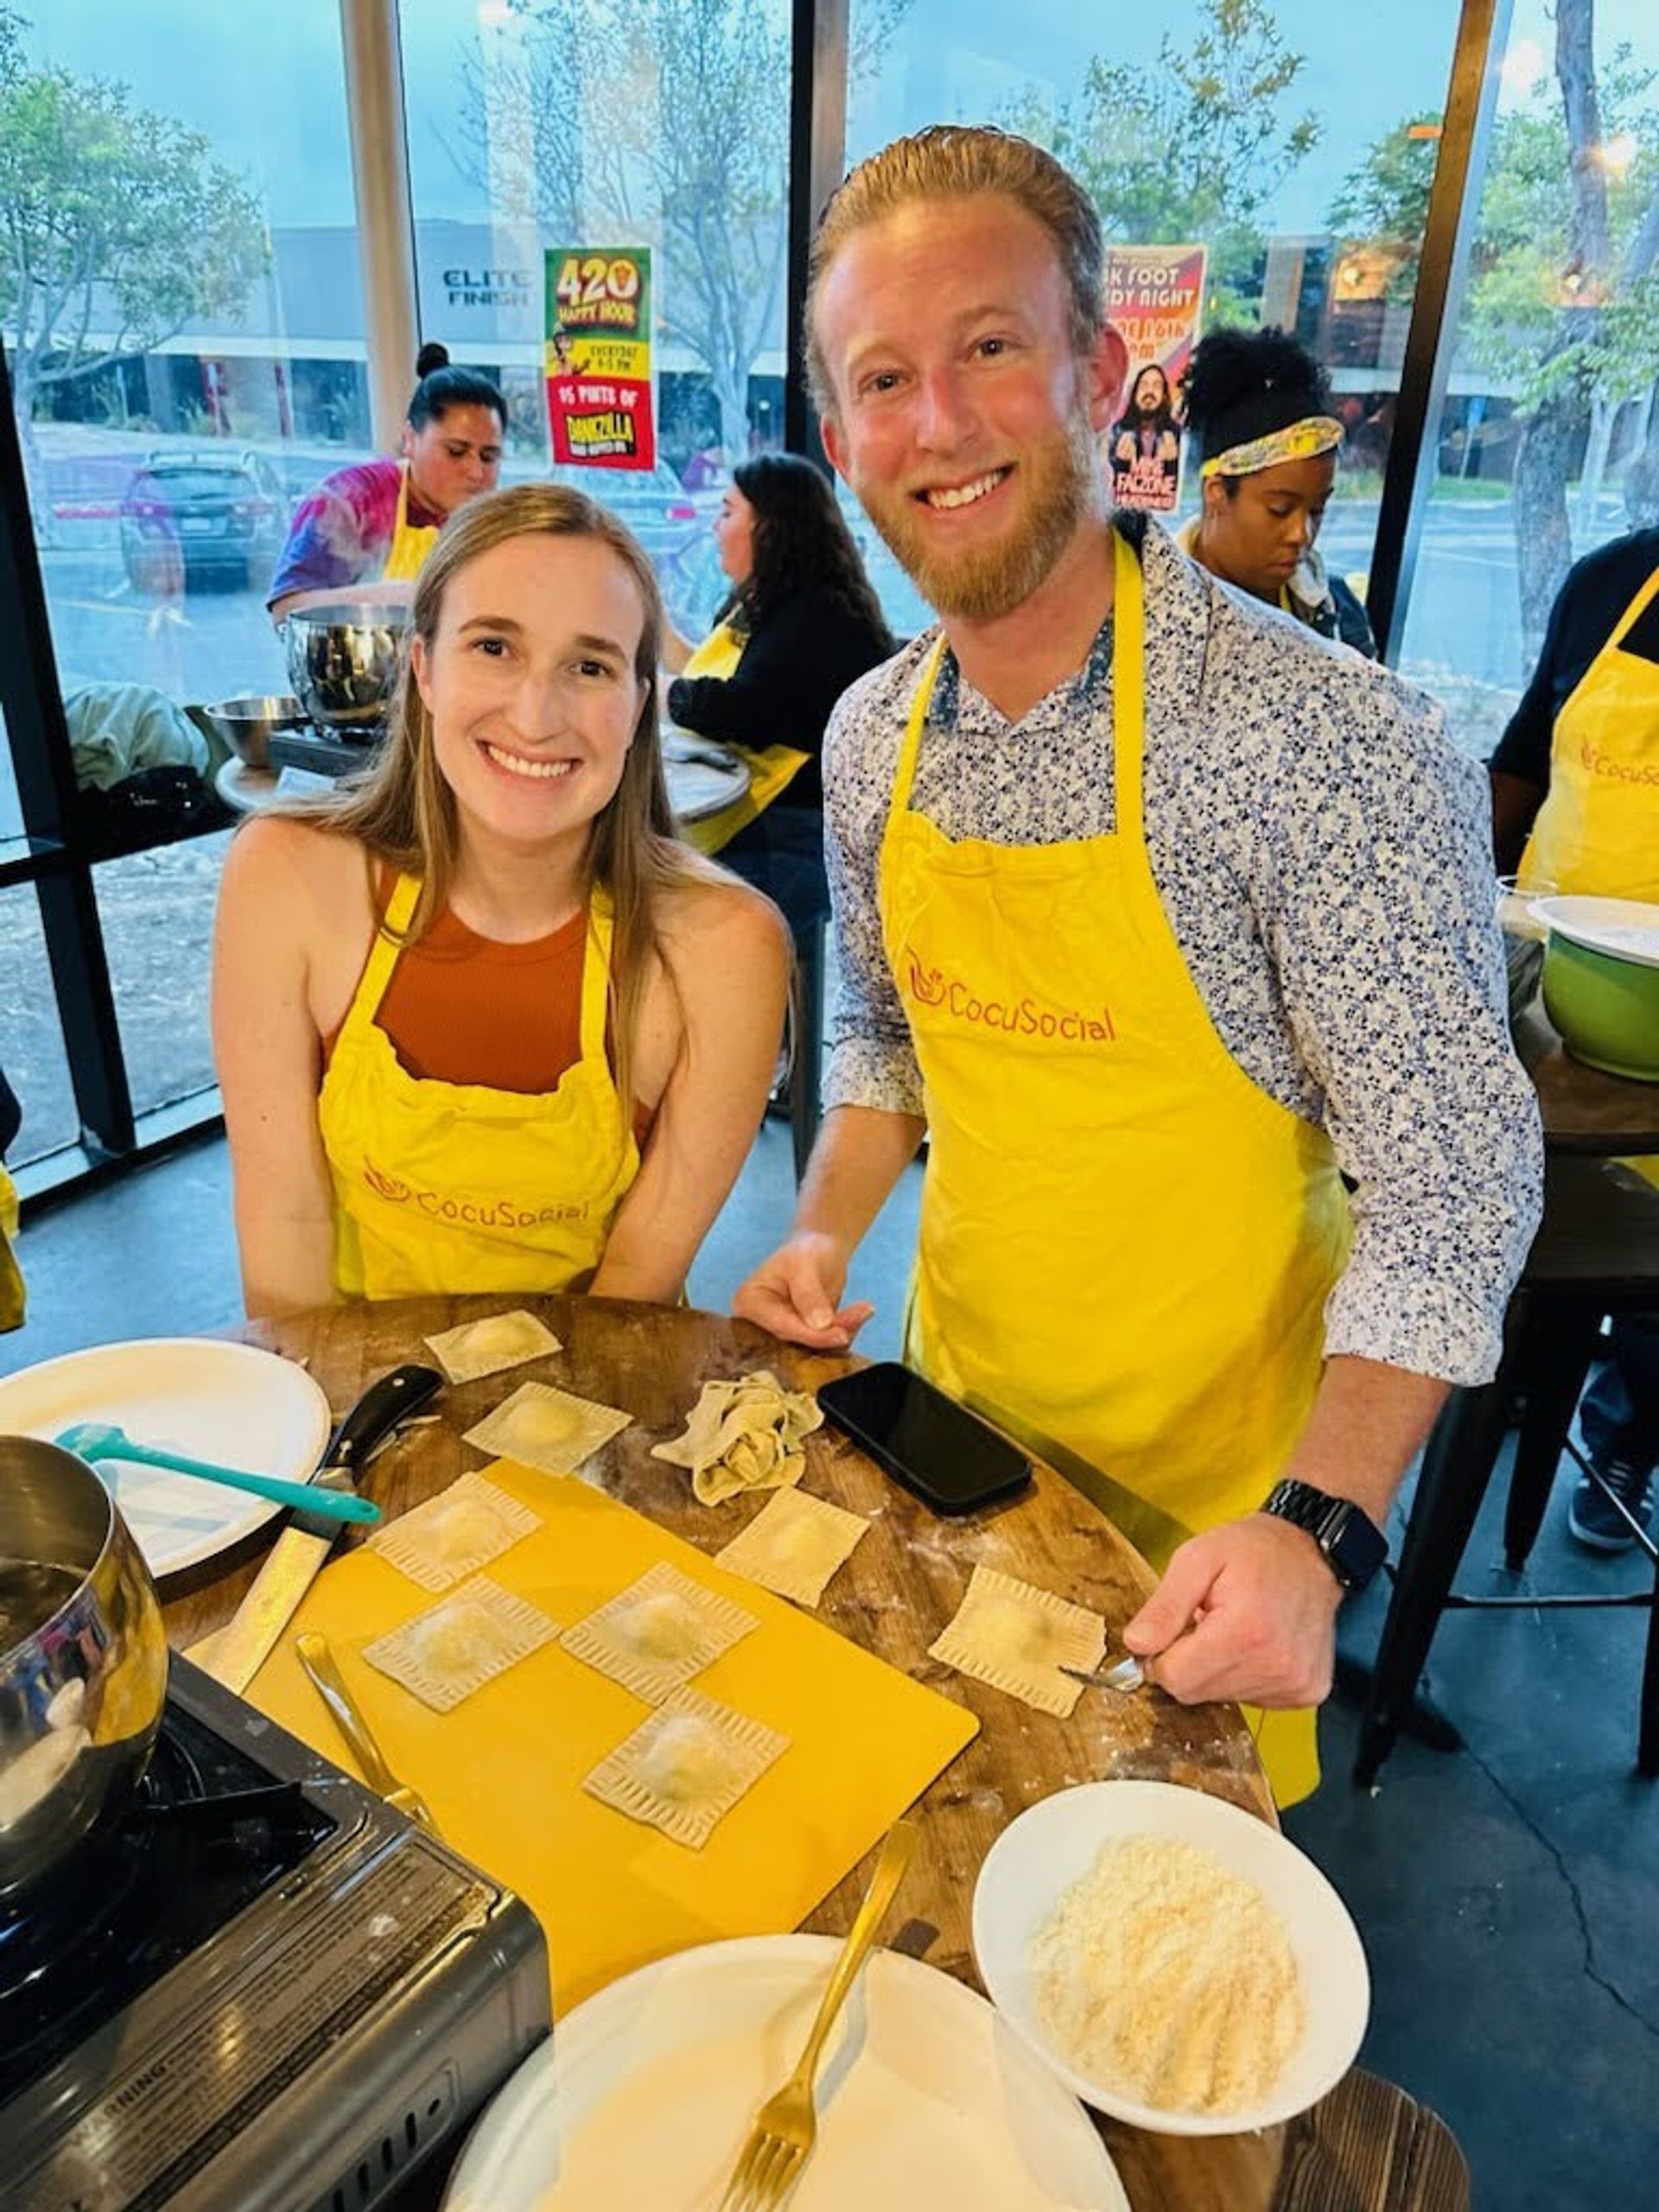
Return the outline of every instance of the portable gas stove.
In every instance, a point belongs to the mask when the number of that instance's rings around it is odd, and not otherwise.
[[[384,734],[384,723],[378,722],[348,733],[308,721],[272,731],[267,744],[270,763],[276,770],[286,766],[309,772],[334,777],[358,773],[368,766]]]
[[[549,1965],[541,1929],[524,1904],[175,1655],[162,1736],[138,1795],[20,1903],[0,1904],[0,2206],[15,2212],[362,2212],[386,2204],[434,2148],[469,2120],[489,2093],[550,2031]]]

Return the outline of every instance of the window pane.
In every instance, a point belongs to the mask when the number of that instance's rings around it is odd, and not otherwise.
[[[1550,605],[1572,560],[1630,529],[1659,524],[1659,15],[1640,0],[1516,0],[1438,456],[1439,469],[1426,518],[1405,632],[1402,668],[1443,698],[1458,741],[1478,758],[1489,755],[1537,658]],[[1571,108],[1581,122],[1571,136],[1557,52],[1558,18],[1577,91]],[[1593,135],[1581,118],[1599,115]]]
[[[855,73],[848,116],[851,160],[931,121],[995,122],[1024,130],[1058,152],[1096,199],[1109,244],[1205,246],[1208,257],[1203,327],[1277,325],[1294,331],[1328,366],[1348,437],[1320,547],[1332,569],[1363,581],[1370,559],[1426,204],[1459,16],[1458,0],[1398,0],[1383,41],[1364,16],[1320,0],[1168,0],[1160,8],[1049,10],[1039,41],[1019,9],[965,10],[957,0],[916,0],[898,16],[886,0],[851,0]],[[1369,148],[1397,138],[1405,150],[1403,204],[1387,252],[1353,251],[1369,239],[1349,182]],[[920,607],[885,554],[874,563],[895,627],[914,629]],[[1190,467],[1174,521],[1197,505]]]
[[[0,842],[22,836],[24,833],[22,811],[10,744],[6,738],[3,715],[0,714]]]
[[[213,924],[220,864],[231,835],[228,831],[141,852],[103,864],[94,871],[96,893],[118,1009],[134,1110],[139,1114],[190,1095],[213,1083],[207,1005]]]
[[[505,476],[544,476],[550,455],[543,386],[544,251],[548,246],[650,245],[654,253],[658,457],[655,472],[571,471],[633,528],[655,561],[671,614],[680,627],[699,634],[725,589],[710,533],[721,485],[734,461],[782,443],[790,11],[784,0],[556,0],[521,10],[472,0],[422,0],[400,10],[423,337],[444,341],[455,359],[499,372],[513,413]]]
[[[105,0],[54,0],[0,16],[0,217],[30,282],[0,283],[0,309],[79,785],[118,795],[90,803],[89,822],[116,847],[168,836],[201,816],[226,752],[181,710],[235,696],[286,691],[283,658],[264,602],[297,493],[367,448],[369,430],[360,291],[338,0],[293,0],[284,8],[112,9]],[[134,1096],[141,1106],[205,1079],[205,963],[180,949],[204,944],[219,842],[167,859],[152,880],[136,861],[104,872],[103,907]],[[171,942],[168,1019],[153,1018],[151,963]],[[156,904],[113,893],[146,883]]]
[[[36,894],[31,886],[0,888],[0,976],[6,977],[6,990],[0,996],[0,1064],[23,1109],[21,1130],[6,1155],[12,1167],[76,1141],[79,1130],[46,951]]]

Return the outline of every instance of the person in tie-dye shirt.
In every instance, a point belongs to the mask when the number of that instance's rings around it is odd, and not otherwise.
[[[267,601],[275,621],[307,602],[349,592],[362,585],[411,584],[448,513],[497,483],[507,416],[505,401],[493,382],[476,372],[452,367],[443,346],[429,343],[416,359],[419,379],[410,405],[399,457],[379,458],[334,472],[299,505]]]

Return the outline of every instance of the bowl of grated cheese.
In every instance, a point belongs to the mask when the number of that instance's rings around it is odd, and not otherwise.
[[[992,2002],[1080,2099],[1129,2123],[1154,2132],[1193,2135],[1243,2133],[1288,2120],[1333,2088],[1356,2058],[1369,2016],[1370,1978],[1357,1930],[1337,1892],[1308,1858],[1266,1821],[1208,1794],[1160,1782],[1093,1783],[1063,1790],[1025,1810],[999,1837],[982,1865],[973,1899],[973,1948]]]

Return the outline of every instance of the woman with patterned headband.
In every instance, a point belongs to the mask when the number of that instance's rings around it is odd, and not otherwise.
[[[1185,386],[1185,420],[1200,456],[1201,512],[1178,533],[1182,549],[1217,577],[1282,608],[1323,636],[1336,638],[1373,659],[1379,654],[1364,609],[1343,579],[1328,574],[1314,543],[1333,487],[1343,426],[1334,416],[1325,375],[1307,351],[1283,331],[1215,332],[1197,346]]]

